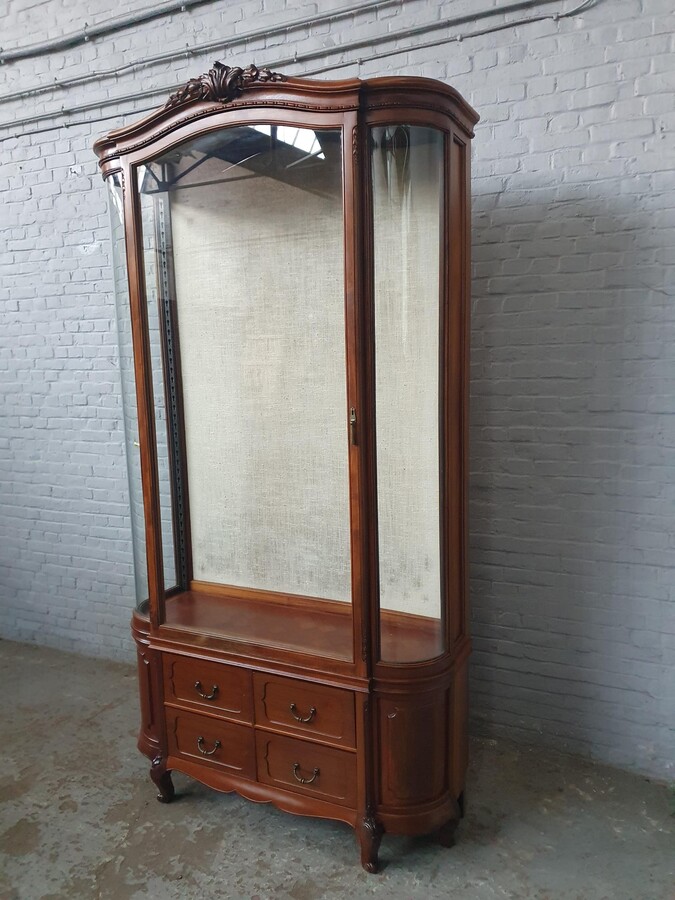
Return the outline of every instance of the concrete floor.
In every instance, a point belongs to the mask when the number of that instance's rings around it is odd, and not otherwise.
[[[553,752],[488,741],[473,742],[467,816],[459,828],[457,846],[447,851],[428,839],[385,838],[381,854],[386,866],[381,875],[371,877],[360,869],[352,830],[341,824],[296,817],[228,795],[216,793],[179,774],[173,777],[179,797],[172,805],[157,804],[146,761],[135,749],[137,718],[135,668],[0,641],[0,900],[61,900],[79,898],[107,900],[243,898],[250,900],[307,900],[375,897],[474,900],[509,898],[545,900],[675,900],[675,795],[666,787],[636,776]]]

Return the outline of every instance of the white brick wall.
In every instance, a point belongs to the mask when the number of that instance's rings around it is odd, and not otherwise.
[[[0,122],[51,112],[53,118],[13,130],[22,134],[1,142],[0,363],[3,414],[0,435],[0,630],[5,636],[110,656],[129,655],[128,619],[133,603],[133,580],[106,199],[90,146],[95,136],[162,99],[128,101],[82,114],[63,116],[58,110],[184,81],[218,59],[269,64],[311,51],[327,55],[283,68],[298,74],[330,65],[335,76],[404,73],[443,78],[458,88],[482,114],[474,145],[474,235],[471,542],[473,625],[473,715],[478,729],[549,743],[664,777],[672,775],[675,746],[675,540],[675,418],[675,16],[671,0],[602,0],[578,17],[527,24],[430,48],[406,49],[426,40],[473,29],[468,25],[409,38],[394,36],[399,29],[505,3],[410,0],[293,31],[286,39],[272,33],[223,49],[0,105]],[[2,66],[2,95],[222,38],[224,43],[238,35],[351,3],[217,2],[61,52]],[[54,37],[142,5],[11,0],[1,42],[6,49]],[[562,11],[575,4],[562,0],[507,17]],[[350,52],[348,44],[363,37],[373,44]],[[404,52],[369,60],[397,46]],[[503,13],[474,27],[505,21]]]

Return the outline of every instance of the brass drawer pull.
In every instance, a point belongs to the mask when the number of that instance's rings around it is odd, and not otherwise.
[[[313,783],[320,774],[319,768],[314,768],[312,778],[307,779],[298,774],[300,767],[300,763],[293,763],[293,773],[296,780],[300,783],[304,785],[308,785]]]
[[[213,749],[209,751],[209,750],[204,749],[204,739],[202,736],[198,736],[197,745],[199,750],[202,755],[206,756],[210,756],[214,754],[221,746],[220,740],[216,739]]]
[[[213,700],[216,696],[218,692],[218,686],[213,684],[212,688],[211,693],[207,694],[203,693],[201,681],[196,681],[194,686],[196,690],[200,697],[206,700]]]
[[[291,713],[294,719],[299,722],[305,724],[311,722],[315,715],[317,711],[313,705],[310,709],[308,716],[303,718],[303,717],[297,714],[297,707],[295,703],[290,703],[290,709]]]

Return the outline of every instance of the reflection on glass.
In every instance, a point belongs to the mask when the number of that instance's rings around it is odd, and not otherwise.
[[[118,346],[129,490],[136,596],[137,607],[142,606],[148,599],[147,560],[139,446],[137,409],[129,296],[125,249],[125,233],[124,228],[121,183],[118,174],[113,174],[107,180],[110,196],[110,219],[113,254],[113,272],[118,338]]]
[[[381,659],[391,662],[410,662],[432,658],[443,652],[440,556],[439,389],[439,338],[440,242],[442,233],[443,161],[443,134],[431,128],[399,125],[373,128],[371,133],[374,222],[377,482]]]
[[[194,581],[339,601],[351,600],[348,460],[346,440],[341,131],[321,131],[264,124],[219,130],[173,149],[138,173],[143,205],[161,204],[165,220],[164,246],[169,247],[169,275],[176,344],[179,352]],[[146,251],[147,288],[157,275]],[[153,241],[144,222],[144,247]]]

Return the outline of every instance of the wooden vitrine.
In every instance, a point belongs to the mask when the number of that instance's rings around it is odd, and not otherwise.
[[[461,814],[467,758],[467,697],[466,518],[469,285],[469,143],[477,115],[451,87],[420,77],[320,82],[216,63],[208,73],[190,81],[151,116],[107,134],[94,146],[110,188],[120,351],[138,601],[132,628],[138,647],[142,724],[139,741],[162,801],[173,798],[171,771],[176,769],[220,791],[232,791],[294,813],[341,820],[356,828],[365,869],[376,872],[381,835],[440,832],[447,841]]]

